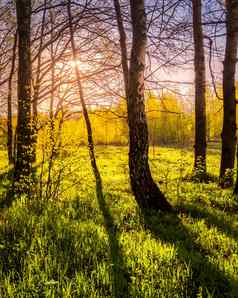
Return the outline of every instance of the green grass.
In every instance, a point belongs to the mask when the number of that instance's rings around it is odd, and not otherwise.
[[[98,164],[102,175],[104,187],[104,199],[98,202],[95,195],[95,187],[86,149],[80,148],[76,151],[67,150],[57,166],[64,168],[62,185],[56,200],[18,199],[8,208],[0,209],[0,297],[172,297],[238,297],[238,203],[230,191],[225,191],[218,188],[216,182],[197,184],[186,178],[191,172],[193,161],[192,151],[172,148],[157,148],[151,151],[151,167],[155,179],[177,211],[177,214],[150,213],[142,215],[137,207],[130,191],[127,162],[127,149],[119,147],[97,147]],[[214,177],[218,176],[219,152],[211,149],[208,158],[208,171]],[[1,196],[3,200],[7,182],[5,153],[1,152],[1,175],[2,179]]]

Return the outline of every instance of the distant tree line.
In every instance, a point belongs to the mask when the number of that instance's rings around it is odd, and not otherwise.
[[[194,144],[195,111],[187,108],[187,102],[172,93],[166,93],[159,97],[152,92],[148,92],[145,97],[145,109],[147,117],[149,133],[149,142],[151,146],[169,145],[181,147],[190,146]],[[127,146],[129,142],[128,135],[128,131],[126,115],[126,106],[125,102],[122,98],[115,107],[98,107],[89,110],[92,126],[94,131],[95,143],[99,145],[118,145]],[[221,143],[222,111],[222,102],[209,92],[206,93],[207,108],[207,139],[208,143],[213,144],[219,149]],[[84,123],[81,112],[75,112],[64,122],[63,129],[63,135],[66,143],[70,138],[74,144],[86,145],[86,135]]]

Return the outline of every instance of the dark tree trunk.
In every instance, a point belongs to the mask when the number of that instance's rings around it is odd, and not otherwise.
[[[22,193],[29,193],[32,181],[31,177],[32,171],[32,140],[31,117],[31,39],[30,41],[31,33],[31,0],[18,0],[16,3],[17,16],[18,38],[18,55],[19,59],[18,72],[18,110],[17,133],[17,152],[14,175],[14,192],[19,194]]]
[[[114,4],[116,15],[117,22],[120,39],[121,56],[121,60],[123,73],[124,83],[125,89],[126,99],[128,98],[129,86],[129,70],[128,63],[127,48],[126,35],[124,27],[123,22],[119,0],[114,0]]]
[[[194,58],[195,78],[195,129],[194,162],[194,168],[195,178],[201,182],[206,180],[206,106],[205,93],[206,89],[205,66],[205,59],[203,38],[202,19],[202,5],[201,0],[192,0],[193,8],[193,25],[194,47],[195,54]]]
[[[234,169],[235,156],[236,144],[236,105],[235,82],[235,73],[237,58],[238,27],[238,4],[237,0],[227,0],[226,3],[227,12],[226,21],[227,30],[226,39],[226,47],[224,64],[223,79],[223,118],[222,141],[222,152],[221,156],[220,177],[220,185],[224,188],[229,187],[233,185],[233,177],[232,172]]]
[[[72,50],[73,58],[75,62],[75,71],[77,83],[79,91],[80,100],[82,108],[82,111],[86,126],[87,131],[88,143],[89,154],[92,170],[95,178],[96,186],[96,191],[97,197],[99,201],[102,200],[103,196],[103,190],[101,176],[99,170],[97,166],[96,158],[94,150],[94,146],[93,135],[91,124],[84,96],[83,88],[82,86],[80,72],[77,62],[78,61],[76,45],[75,44],[73,26],[72,21],[71,6],[71,2],[72,1],[68,0],[67,4],[67,9],[69,21],[69,25],[71,42],[71,46]]]
[[[130,143],[129,148],[129,163],[131,187],[138,205],[143,209],[153,209],[157,210],[170,211],[172,208],[154,181],[151,174],[148,161],[148,152],[149,148],[148,137],[148,131],[144,101],[144,80],[145,58],[147,35],[146,21],[144,0],[130,0],[131,9],[133,38],[131,57],[129,77],[128,108],[128,118]]]
[[[16,53],[17,43],[17,32],[14,37],[14,42],[12,56],[12,61],[10,73],[8,83],[8,107],[7,126],[7,141],[8,155],[9,165],[15,164],[14,163],[14,137],[12,121],[12,81],[15,70]]]

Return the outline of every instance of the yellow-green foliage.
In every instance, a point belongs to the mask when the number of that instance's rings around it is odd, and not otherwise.
[[[146,98],[146,108],[149,130],[150,140],[152,144],[167,144],[178,143],[182,144],[187,143],[191,140],[191,136],[192,122],[191,115],[185,109],[183,105],[181,100],[174,95],[169,93],[165,93],[159,98],[150,92]]]
[[[193,143],[194,137],[194,125],[195,119],[194,106],[191,99],[183,99],[173,93],[169,92],[164,93],[158,97],[153,91],[148,91],[145,97],[145,107],[148,123],[150,144],[156,145],[167,144],[179,144],[184,145],[189,143]],[[95,143],[98,144],[105,144],[124,145],[128,144],[128,134],[126,101],[123,97],[117,105],[109,109],[101,107],[90,110],[90,118],[92,125]],[[206,93],[207,129],[207,135],[208,141],[220,141],[220,136],[222,128],[222,115],[223,117],[222,101],[216,98],[215,94],[211,89],[207,88]],[[63,130],[63,143],[83,144],[87,144],[87,135],[83,117],[81,113],[78,113],[64,121]],[[40,115],[40,122],[46,121],[46,115]],[[220,96],[222,96],[222,90],[218,85],[217,90]]]
[[[109,111],[101,109],[90,113],[90,118],[92,126],[93,132],[94,140],[96,144],[119,144],[123,145],[127,144],[127,128],[125,132],[125,126],[124,121],[127,120],[122,120]],[[87,140],[87,132],[84,120],[81,113],[77,119],[71,119],[65,122],[63,128],[63,137],[65,143],[72,142],[76,144],[86,144]]]
[[[206,93],[207,109],[207,128],[208,140],[220,140],[221,130],[222,130],[222,126],[223,108],[222,109],[223,102],[214,96],[208,88]]]
[[[189,110],[185,101],[171,93],[165,93],[159,98],[152,92],[146,93],[145,107],[148,123],[150,144],[156,145],[167,144],[179,144],[183,145],[193,142],[194,136],[194,124],[195,118],[194,111]],[[90,112],[90,117],[92,125],[95,143],[98,144],[107,144],[124,145],[128,144],[128,131],[126,115],[126,102],[122,98],[118,105],[111,110],[100,108]],[[222,127],[222,102],[218,100],[208,89],[207,94],[207,133],[209,141],[219,141]],[[76,116],[64,122],[64,138],[66,142],[73,142],[77,144],[86,144],[86,130],[82,114]]]
[[[180,100],[169,93],[164,95],[162,99],[160,99],[150,92],[146,97],[145,107],[147,115],[149,131],[149,139],[151,144],[168,144],[187,143],[191,141],[192,118],[190,113],[186,112]],[[126,114],[126,102],[122,98],[118,105],[111,109],[99,108],[90,112],[90,118],[93,130],[94,140],[96,144],[105,144],[124,145],[128,144],[128,131]],[[84,120],[80,112],[64,122],[63,131],[63,135],[64,143],[86,144],[87,140],[87,135]]]
[[[192,99],[188,99],[184,100],[173,93],[167,92],[158,97],[154,92],[151,91],[146,93],[145,106],[148,123],[150,144],[154,145],[175,144],[179,144],[184,145],[189,143],[193,143],[194,137],[194,124],[195,118],[194,109],[191,110],[192,104]],[[95,144],[128,145],[128,133],[126,105],[125,99],[121,99],[118,104],[109,109],[101,107],[94,109],[90,109],[90,118],[92,125]],[[220,137],[222,128],[222,118],[223,116],[222,101],[216,98],[215,94],[211,89],[207,88],[206,95],[207,125],[207,135],[208,141],[220,141]],[[64,121],[62,138],[63,144],[87,144],[87,135],[84,120],[80,112],[68,118]],[[2,145],[6,145],[6,117],[0,118],[0,136]],[[39,113],[39,125],[43,127],[48,121],[48,115]],[[39,142],[46,137],[46,130],[42,128],[39,132]],[[222,96],[222,91],[220,87],[216,87],[220,96]],[[13,123],[13,127],[16,128],[16,118],[14,115]],[[56,121],[57,128],[61,114],[59,114]]]

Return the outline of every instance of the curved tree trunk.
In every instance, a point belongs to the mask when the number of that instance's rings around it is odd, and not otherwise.
[[[201,0],[192,0],[193,8],[193,26],[194,46],[195,54],[194,58],[195,78],[195,129],[194,162],[194,168],[195,178],[201,182],[206,180],[206,108],[205,91],[206,87],[205,68],[205,59],[203,38],[202,19],[202,4]]]
[[[222,150],[220,172],[220,184],[223,188],[233,186],[233,177],[232,172],[234,168],[235,157],[236,143],[236,105],[235,82],[235,73],[237,58],[238,27],[238,4],[237,0],[227,0],[226,3],[227,12],[226,23],[227,28],[226,41],[226,47],[224,64],[223,79],[223,98],[224,102],[223,115],[222,143]]]
[[[146,21],[144,0],[130,0],[131,9],[133,37],[129,77],[128,109],[129,139],[130,137],[129,156],[130,179],[132,190],[139,206],[144,209],[151,209],[167,211],[171,210],[172,208],[154,181],[152,177],[148,161],[148,152],[149,148],[147,120],[146,119],[144,100],[144,80],[145,58],[147,35]]]

